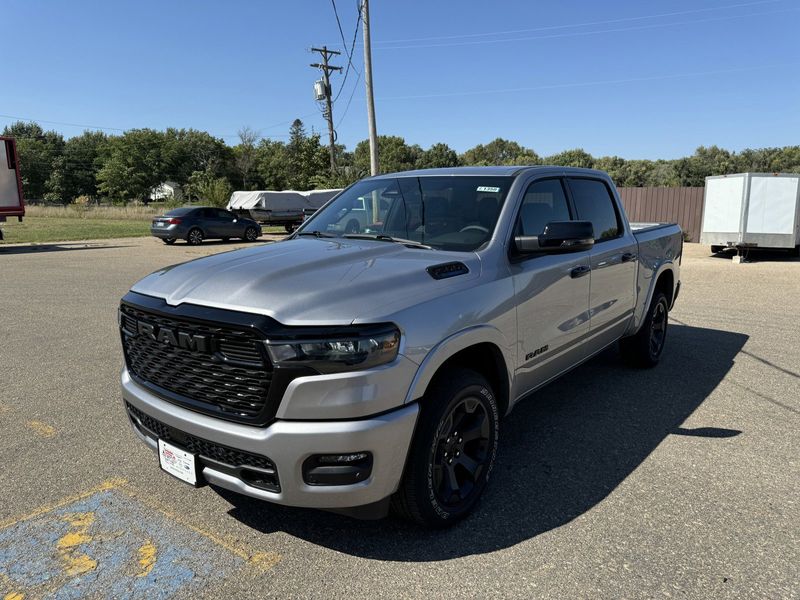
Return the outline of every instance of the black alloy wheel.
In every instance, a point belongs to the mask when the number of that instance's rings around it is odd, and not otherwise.
[[[486,407],[473,395],[457,401],[442,421],[432,448],[431,462],[433,491],[440,504],[447,509],[457,509],[464,503],[469,501],[473,492],[480,483],[481,476],[489,463],[491,434],[491,421]]]
[[[204,237],[202,230],[198,228],[194,228],[189,231],[187,238],[187,242],[192,245],[198,245],[202,244]]]
[[[663,301],[659,301],[654,307],[651,315],[649,348],[651,356],[655,357],[659,357],[664,347],[668,320],[668,313],[666,303],[666,299],[662,297]]]

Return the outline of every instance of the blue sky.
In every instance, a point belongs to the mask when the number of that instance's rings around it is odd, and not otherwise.
[[[460,151],[500,136],[513,139],[545,155],[580,146],[595,155],[617,154],[626,158],[673,158],[692,153],[697,146],[715,144],[731,149],[800,144],[800,45],[797,32],[800,4],[795,0],[559,1],[555,2],[463,0],[455,2],[371,0],[371,16],[378,133],[398,135],[426,147],[441,140]],[[313,99],[312,84],[318,73],[307,65],[319,58],[307,50],[312,45],[342,46],[330,0],[268,1],[73,1],[5,0],[3,11],[4,62],[0,90],[0,127],[14,120],[8,115],[32,118],[69,136],[82,132],[82,125],[104,126],[110,134],[133,127],[195,127],[235,143],[237,130],[247,124],[265,136],[284,140],[290,120],[301,116],[309,129],[324,132],[325,123]],[[351,148],[367,134],[363,79],[359,80],[349,109],[344,113],[358,75],[351,71],[334,111],[339,140]],[[357,14],[357,0],[336,0],[345,37],[351,41]],[[352,62],[361,72],[363,53],[360,31]],[[333,75],[335,94],[344,76]]]

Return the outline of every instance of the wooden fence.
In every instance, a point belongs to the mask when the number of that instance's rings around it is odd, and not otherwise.
[[[631,222],[677,222],[688,237],[688,241],[699,243],[702,217],[704,187],[622,187],[618,189],[622,203]]]

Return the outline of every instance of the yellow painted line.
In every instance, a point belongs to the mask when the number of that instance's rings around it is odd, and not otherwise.
[[[127,483],[127,480],[120,478],[114,478],[105,481],[97,486],[83,492],[69,496],[56,502],[42,506],[27,514],[22,516],[9,518],[0,522],[0,530],[5,529],[9,527],[42,515],[77,501],[84,499],[97,493],[117,488]]]
[[[29,421],[25,424],[36,433],[42,437],[47,438],[51,438],[55,436],[57,432],[55,428],[43,422],[36,420],[32,420],[34,421]]]
[[[157,548],[149,539],[138,549],[138,560],[140,571],[137,575],[139,577],[145,577],[151,572],[156,561]]]
[[[70,524],[70,530],[57,541],[57,548],[66,572],[68,576],[78,576],[93,570],[97,568],[97,561],[79,551],[79,546],[92,540],[92,536],[88,535],[88,530],[94,522],[95,516],[93,512],[78,512],[66,514],[63,518]]]
[[[150,498],[142,495],[128,485],[122,485],[116,490],[126,494],[143,504],[162,513],[163,515],[213,542],[219,546],[257,568],[264,571],[271,569],[281,561],[282,557],[278,552],[254,552],[236,545],[213,533],[189,523],[179,515]]]
[[[23,593],[16,592],[12,592],[5,595],[3,600],[24,600],[24,596],[25,597]]]

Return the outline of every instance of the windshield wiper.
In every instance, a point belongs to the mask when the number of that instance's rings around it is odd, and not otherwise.
[[[312,231],[302,231],[296,234],[299,236],[312,236],[318,238],[333,238],[338,236],[326,232],[322,232],[318,230]]]
[[[364,239],[399,243],[409,247],[427,249],[434,249],[434,248],[416,241],[407,239],[397,238],[384,234],[345,234],[341,237],[351,239]]]

